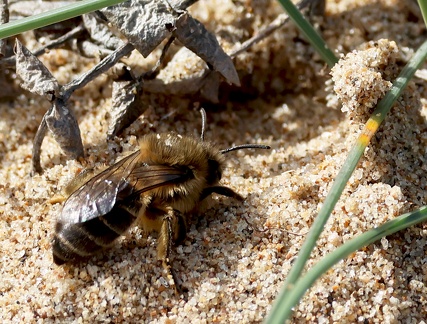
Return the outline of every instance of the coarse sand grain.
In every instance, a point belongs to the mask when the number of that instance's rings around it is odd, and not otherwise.
[[[227,165],[222,182],[244,196],[244,203],[216,195],[214,205],[192,225],[183,244],[173,248],[173,267],[188,292],[187,300],[177,297],[167,284],[161,265],[156,259],[156,238],[145,236],[139,228],[133,228],[111,248],[82,264],[57,266],[52,261],[51,242],[56,220],[62,205],[49,202],[84,167],[108,165],[136,149],[139,135],[151,132],[174,132],[200,136],[201,117],[193,108],[196,100],[190,96],[178,96],[175,92],[147,93],[142,101],[148,109],[119,137],[106,141],[111,101],[111,80],[106,76],[100,77],[72,96],[71,106],[79,122],[86,155],[84,161],[67,160],[50,134],[43,142],[41,159],[44,173],[30,178],[32,144],[36,130],[50,103],[21,90],[13,99],[3,99],[0,104],[0,322],[5,323],[149,323],[259,323],[265,318],[343,162],[378,100],[383,96],[406,61],[425,39],[425,26],[412,0],[362,1],[327,1],[326,16],[315,21],[326,41],[341,59],[331,72],[292,24],[288,24],[234,60],[242,82],[242,89],[222,87],[220,104],[206,106],[208,121],[205,138],[223,148],[246,143],[271,144],[272,150],[246,150],[227,154]],[[427,80],[415,77],[379,130],[350,180],[313,252],[309,267],[351,238],[426,203]],[[291,322],[296,323],[419,323],[427,318],[427,227],[421,224],[383,239],[356,252],[333,267],[309,290],[295,310]],[[191,8],[190,12],[216,34],[227,51],[240,41],[250,38],[282,12],[278,3],[269,1],[202,0]],[[40,58],[62,84],[89,69],[96,62],[58,48]],[[192,71],[192,60],[166,68],[161,77],[174,81]],[[156,51],[146,59],[134,52],[126,61],[133,69],[144,71],[155,62],[160,52]],[[38,47],[30,32],[21,37],[29,49]]]

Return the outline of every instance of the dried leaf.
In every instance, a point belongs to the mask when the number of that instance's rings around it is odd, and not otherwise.
[[[140,116],[141,112],[141,104],[139,99],[142,93],[142,83],[135,80],[126,80],[122,81],[117,81],[113,82],[112,101],[112,105],[110,113],[112,120],[107,133],[108,140],[120,134],[124,128],[128,126]]]
[[[83,87],[95,78],[99,76],[101,73],[105,73],[121,59],[130,53],[134,50],[134,46],[130,43],[126,43],[121,46],[97,64],[90,70],[83,74],[78,77],[62,87],[62,93],[64,100],[68,99],[74,91]]]
[[[219,103],[219,91],[220,77],[218,73],[212,72],[207,74],[205,78],[201,89],[200,90],[201,97],[206,100],[212,103]]]
[[[172,9],[166,0],[129,0],[120,4],[100,10],[107,18],[112,25],[119,29],[122,34],[127,38],[145,58],[166,38],[175,27],[177,19],[180,17],[181,13]]]
[[[187,14],[183,14],[176,23],[176,30],[173,31],[173,35],[185,46],[192,51],[206,62],[212,66],[214,70],[222,74],[228,82],[236,85],[240,85],[240,81],[238,75],[231,58],[222,49],[214,35],[207,30],[202,23]]]
[[[11,18],[22,17],[26,17],[57,9],[65,6],[71,3],[68,1],[27,1],[18,1],[10,3],[9,7],[10,13]]]
[[[74,42],[72,46],[72,49],[76,51],[84,57],[89,58],[103,58],[113,53],[113,51],[102,46],[96,44],[91,41],[89,41],[83,40],[85,41],[78,42]]]
[[[32,151],[32,165],[31,176],[33,176],[37,173],[42,173],[43,171],[40,161],[41,150],[41,146],[48,130],[47,127],[45,119],[46,118],[46,114],[45,114],[38,128],[34,139]]]
[[[220,81],[220,76],[218,72],[211,71],[206,68],[206,64],[201,58],[185,47],[182,47],[159,73],[155,79],[151,80],[146,80],[144,84],[144,91],[154,93],[158,93],[178,95],[192,95],[199,93],[205,99],[214,103],[218,103],[218,92]]]
[[[179,3],[180,9],[174,10],[166,0],[128,0],[118,5],[102,9],[101,12],[105,15],[112,25],[118,28],[121,32],[135,47],[144,57],[148,56],[171,32],[177,38],[188,48],[213,67],[214,70],[222,74],[228,82],[237,85],[241,85],[233,63],[230,57],[223,51],[214,35],[209,32],[200,22],[193,18],[187,13],[181,10],[183,5],[192,4],[192,1],[188,2]]]
[[[48,97],[49,101],[53,99],[53,95],[57,97],[59,90],[59,86],[57,81],[50,72],[39,59],[35,56],[17,39],[15,48],[16,54],[16,71],[18,75],[23,81],[21,87],[33,93]]]
[[[44,118],[49,129],[52,133],[55,140],[67,156],[72,159],[76,159],[84,156],[84,154],[80,131],[76,118],[69,109],[64,101],[58,98],[54,102],[52,107],[46,114]]]
[[[200,0],[168,0],[168,2],[172,8],[173,8],[177,11],[183,11],[195,3],[199,1]]]
[[[101,44],[107,48],[114,50],[122,45],[123,41],[119,39],[116,35],[114,35],[106,24],[93,13],[82,15],[84,25],[90,34],[92,39],[99,44]]]

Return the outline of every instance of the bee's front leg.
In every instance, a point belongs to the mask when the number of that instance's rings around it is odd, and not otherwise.
[[[159,235],[157,252],[158,254],[158,259],[162,261],[162,264],[167,273],[169,282],[173,282],[173,285],[175,288],[176,293],[180,295],[184,292],[178,283],[177,277],[171,265],[170,256],[173,242],[182,239],[183,233],[186,232],[184,219],[179,211],[175,210],[170,207],[167,208],[167,213],[163,216],[162,223]]]

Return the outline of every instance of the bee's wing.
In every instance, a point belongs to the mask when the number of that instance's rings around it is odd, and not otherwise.
[[[70,223],[80,223],[106,214],[111,211],[116,203],[129,197],[155,188],[161,186],[175,182],[186,176],[186,171],[169,166],[157,165],[149,165],[138,159],[139,151],[138,151],[126,157],[100,173],[96,175],[69,196],[65,203],[59,219],[59,221]]]
[[[191,173],[188,167],[176,166],[163,165],[157,164],[159,165],[143,165],[134,169],[130,175],[133,179],[135,192],[132,194],[137,195],[149,190],[168,184],[180,182],[191,177]]]

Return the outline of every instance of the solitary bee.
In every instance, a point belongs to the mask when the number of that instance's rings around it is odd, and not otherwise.
[[[170,265],[170,256],[172,243],[179,243],[184,239],[193,214],[202,211],[208,197],[214,193],[242,200],[241,196],[232,189],[219,185],[225,161],[224,154],[238,149],[251,148],[269,149],[268,146],[250,144],[232,147],[224,150],[219,150],[209,143],[203,141],[206,116],[202,109],[202,131],[201,140],[173,133],[144,135],[139,142],[139,150],[129,155],[106,169],[96,172],[87,171],[79,175],[64,189],[67,198],[57,221],[53,241],[53,260],[58,265],[90,256],[107,247],[116,239],[127,231],[133,223],[138,223],[146,233],[159,232],[157,253],[170,279],[172,279],[176,288],[176,280]]]

